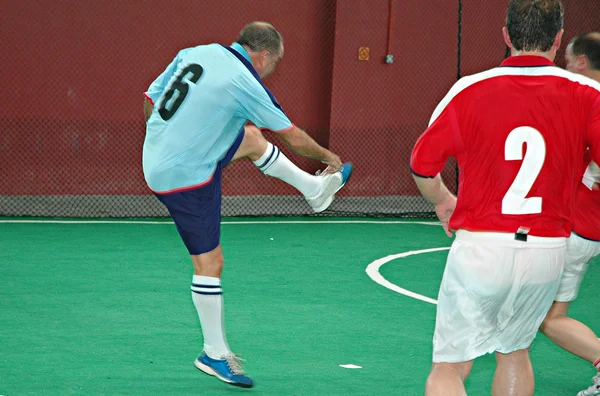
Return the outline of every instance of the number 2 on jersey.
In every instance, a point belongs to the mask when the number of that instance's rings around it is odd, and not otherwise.
[[[165,94],[164,98],[158,111],[162,119],[166,121],[170,119],[174,115],[181,105],[187,94],[190,86],[184,80],[190,73],[189,82],[196,84],[202,75],[203,73],[203,69],[201,65],[197,64],[191,64],[184,68],[177,76],[176,80],[171,85]],[[172,99],[175,94],[177,95],[173,101]]]
[[[533,197],[525,198],[530,191],[541,170],[545,160],[546,152],[546,146],[544,138],[539,131],[531,127],[523,126],[515,129],[510,132],[505,143],[505,160],[509,161],[514,160],[523,160],[520,168],[512,184],[506,193],[502,201],[502,213],[507,214],[520,215],[541,213],[542,209],[542,197]],[[523,158],[523,143],[527,143],[527,149]]]

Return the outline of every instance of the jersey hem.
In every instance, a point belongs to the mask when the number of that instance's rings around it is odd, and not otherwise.
[[[435,176],[428,176],[422,175],[414,171],[410,165],[409,168],[412,174],[418,177],[422,178],[431,179],[435,178]]]
[[[290,125],[289,127],[279,130],[272,131],[272,132],[277,133],[281,133],[286,132],[291,130],[296,127],[295,126],[294,124]]]
[[[150,96],[145,92],[143,94],[145,98],[149,100],[152,105],[154,105],[154,102]]]
[[[600,242],[600,240],[587,237],[579,233],[572,230],[572,233],[583,239],[593,242]]]
[[[156,191],[149,187],[152,192],[158,195],[166,195],[170,194],[183,192],[192,190],[200,188],[205,186],[211,183],[213,179],[213,175],[211,175],[208,179],[201,183],[195,185],[177,188],[169,190],[163,191]]]

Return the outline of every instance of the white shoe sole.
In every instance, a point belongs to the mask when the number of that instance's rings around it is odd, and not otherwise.
[[[206,374],[211,376],[215,376],[221,380],[228,383],[232,383],[233,382],[221,376],[210,367],[204,364],[197,359],[196,359],[194,363],[195,366],[200,370]]]
[[[324,211],[333,203],[335,195],[331,195],[321,206],[316,207],[312,207],[312,208],[315,213],[319,213]]]
[[[328,208],[330,207],[334,200],[335,196],[335,195],[345,184],[346,183],[342,183],[339,187],[336,187],[334,191],[330,192],[329,191],[329,195],[325,201],[320,205],[316,207],[313,207],[309,202],[309,204],[315,213],[319,213],[324,211]]]

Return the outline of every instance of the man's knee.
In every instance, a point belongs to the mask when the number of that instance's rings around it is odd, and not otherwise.
[[[529,351],[530,347],[518,350],[508,353],[496,352],[496,360],[498,364],[508,364],[510,365],[521,362],[530,362]]]
[[[244,139],[245,143],[249,146],[256,147],[262,147],[266,140],[259,129],[255,126],[251,125],[244,126]]]
[[[209,252],[198,255],[193,255],[191,256],[194,267],[194,271],[196,275],[201,275],[219,277],[222,271],[224,263],[224,259],[222,251],[220,244],[217,248]]]
[[[251,160],[254,161],[258,160],[265,152],[268,146],[268,142],[257,127],[250,125],[244,127],[244,136],[241,144],[233,158],[232,161],[247,157]]]
[[[471,362],[457,363],[434,363],[430,374],[427,378],[425,395],[430,396],[437,396],[441,395],[448,396],[466,396],[464,385],[465,380],[469,374],[472,366],[472,360]]]
[[[473,360],[468,362],[452,363],[433,363],[432,368],[432,373],[435,371],[453,371],[464,381],[469,375],[473,364]]]
[[[563,318],[567,316],[569,303],[563,302],[557,302],[555,301],[552,305],[543,322],[540,328],[543,333],[545,330],[554,320]]]

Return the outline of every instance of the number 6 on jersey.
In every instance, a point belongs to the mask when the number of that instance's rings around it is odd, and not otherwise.
[[[512,184],[506,193],[502,201],[502,213],[515,215],[534,214],[542,212],[542,197],[533,197],[525,198],[530,191],[544,164],[546,153],[546,146],[544,138],[539,131],[531,127],[523,126],[515,129],[510,132],[505,143],[505,160],[509,161],[514,160],[523,160],[522,164]],[[523,159],[523,143],[527,143],[527,149]]]
[[[202,75],[203,73],[203,69],[201,65],[197,64],[190,64],[179,73],[167,91],[161,104],[159,110],[160,115],[163,120],[168,121],[174,115],[181,105],[188,93],[189,87],[185,79],[190,75],[189,82],[196,84]],[[176,95],[174,100],[172,97]]]

